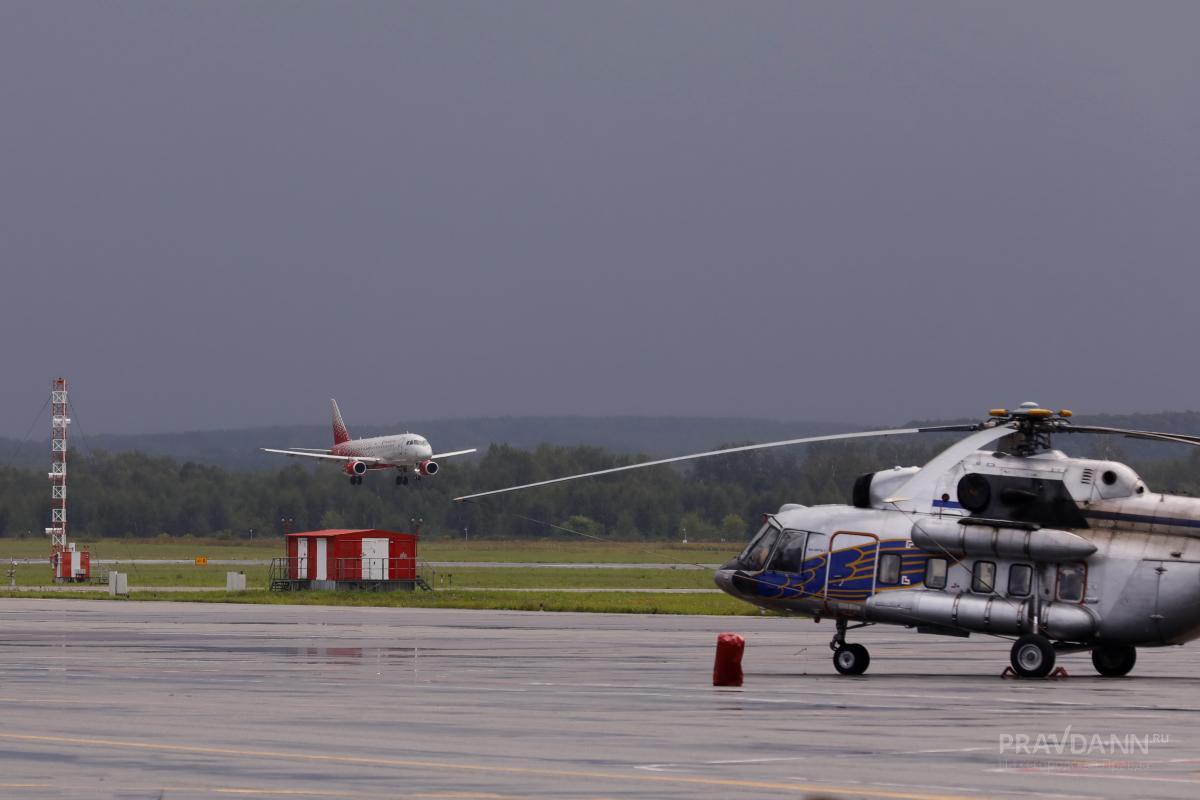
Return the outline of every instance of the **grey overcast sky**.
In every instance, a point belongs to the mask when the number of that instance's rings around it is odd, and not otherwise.
[[[1088,412],[1200,409],[1197,345],[1200,230],[1200,3],[355,2],[5,2],[0,3],[0,434],[23,435],[57,374],[66,374],[87,432],[146,432],[325,421],[328,396],[339,397],[350,423],[487,415],[726,415],[869,422],[966,415],[1031,398]]]

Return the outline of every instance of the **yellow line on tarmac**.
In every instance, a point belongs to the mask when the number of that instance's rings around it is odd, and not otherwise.
[[[794,793],[826,792],[895,800],[979,800],[982,794],[957,795],[883,789],[863,785],[845,786],[826,784],[786,783],[758,780],[711,778],[699,776],[668,775],[489,765],[445,761],[328,754],[309,754],[293,752],[212,747],[196,745],[179,745],[101,738],[33,735],[0,733],[0,740],[107,747],[118,749],[228,756],[239,758],[285,759],[299,761],[394,767],[420,768],[448,772],[480,772],[492,774],[523,775],[553,778],[570,778],[651,784],[674,784],[763,789]]]

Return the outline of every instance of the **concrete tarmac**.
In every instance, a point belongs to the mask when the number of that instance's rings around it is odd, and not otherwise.
[[[829,797],[904,800],[1032,796],[1066,798],[1195,798],[1200,787],[1200,646],[1141,651],[1133,678],[1096,678],[1086,654],[1061,657],[1072,677],[1056,681],[1001,680],[1009,646],[1001,640],[940,638],[879,626],[850,634],[871,649],[872,668],[861,678],[835,675],[827,647],[832,624],[768,617],[729,618],[59,600],[3,599],[0,607],[0,798],[462,798]],[[747,637],[744,688],[713,688],[710,675],[716,633],[732,629]]]

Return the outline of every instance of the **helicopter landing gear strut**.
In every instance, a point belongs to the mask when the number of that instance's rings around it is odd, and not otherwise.
[[[836,623],[836,631],[830,643],[830,648],[833,652],[833,661],[835,669],[842,675],[860,675],[866,671],[870,662],[870,656],[867,648],[860,644],[846,642],[846,632],[851,629],[846,620],[838,619]],[[853,626],[857,628],[866,627],[867,623]]]

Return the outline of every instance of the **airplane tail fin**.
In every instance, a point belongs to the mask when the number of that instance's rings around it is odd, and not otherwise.
[[[332,424],[334,444],[337,445],[349,441],[351,438],[344,422],[336,400],[331,399],[332,413]]]

